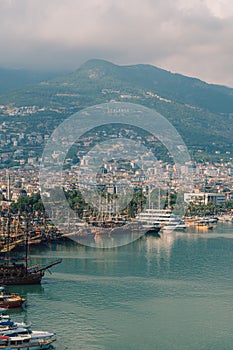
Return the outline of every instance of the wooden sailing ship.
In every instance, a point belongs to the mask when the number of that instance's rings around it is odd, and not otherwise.
[[[16,240],[11,241],[10,219],[10,215],[8,215],[7,222],[7,227],[4,247],[1,251],[2,257],[2,262],[0,262],[0,285],[25,285],[40,284],[46,270],[57,264],[61,263],[61,259],[53,262],[49,264],[42,267],[37,266],[28,266],[28,241],[29,235],[28,224],[28,220],[26,220],[25,237],[24,250],[25,248],[25,257],[21,262],[12,255],[11,251],[16,243]]]
[[[37,266],[27,266],[27,262],[26,264],[22,263],[8,262],[4,263],[0,263],[0,284],[3,285],[25,285],[40,284],[46,270],[57,264],[61,263],[61,259],[60,259],[40,268]]]

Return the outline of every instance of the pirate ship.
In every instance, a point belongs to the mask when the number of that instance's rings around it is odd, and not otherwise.
[[[52,262],[42,267],[37,265],[31,266],[28,264],[29,258],[29,249],[28,238],[30,237],[28,223],[28,219],[26,219],[26,225],[23,231],[24,235],[24,240],[20,239],[18,241],[17,236],[14,232],[14,239],[12,239],[11,220],[10,211],[8,210],[6,221],[6,227],[5,234],[1,235],[3,241],[3,245],[1,249],[0,256],[0,285],[23,285],[40,284],[46,270],[60,263],[61,263],[61,259]],[[19,241],[22,248],[23,246],[24,255],[18,258],[15,253],[13,255],[12,251],[17,245]],[[20,234],[22,237],[22,230]]]

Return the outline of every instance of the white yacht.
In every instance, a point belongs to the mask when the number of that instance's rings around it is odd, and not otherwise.
[[[36,340],[31,337],[31,335],[18,335],[14,336],[0,335],[0,349],[11,350],[15,349],[16,350],[34,350],[49,349],[54,339],[42,339]]]
[[[35,331],[25,328],[17,327],[17,328],[2,332],[1,331],[1,335],[12,337],[17,336],[23,336],[30,335],[31,339],[31,340],[36,341],[51,340],[52,342],[56,340],[56,337],[54,333],[52,333],[45,331]]]
[[[159,227],[163,230],[161,231],[168,230],[184,230],[188,227],[187,226],[181,218],[176,215],[169,209],[145,209],[144,211],[139,214],[136,218],[138,221],[142,222],[144,227],[151,227],[151,228],[155,227]]]

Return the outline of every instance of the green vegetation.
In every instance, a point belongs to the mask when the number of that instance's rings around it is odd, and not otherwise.
[[[191,155],[198,160],[204,159],[209,160],[230,159],[232,150],[233,100],[233,89],[222,86],[207,84],[199,80],[172,73],[149,65],[123,66],[118,66],[102,60],[91,60],[74,72],[46,82],[28,86],[24,89],[16,91],[0,97],[0,104],[16,106],[37,106],[45,109],[30,116],[10,117],[15,119],[19,118],[24,125],[26,134],[36,131],[49,135],[59,123],[67,117],[83,108],[101,103],[108,102],[113,100],[117,101],[137,103],[155,109],[167,118],[177,129],[183,138],[190,151]],[[41,154],[44,143],[28,146],[35,151],[37,156]],[[28,153],[27,146],[28,142],[20,144],[25,151],[25,159]],[[1,121],[10,119],[6,116],[2,116]],[[11,149],[15,149],[12,144]],[[9,143],[7,146],[9,151]]]
[[[46,217],[43,204],[39,193],[36,193],[31,196],[20,196],[17,202],[13,202],[11,206],[11,211],[15,214],[20,213],[24,215],[31,215],[35,216],[39,214],[42,217]],[[215,205],[211,202],[206,205],[202,204],[196,204],[190,203],[185,214],[191,216],[217,216],[228,212],[233,209],[233,201],[229,201],[224,205]],[[99,215],[88,205],[83,198],[79,190],[69,190],[65,191],[65,195],[71,208],[77,213],[78,217],[83,218],[84,212],[88,213],[88,217]],[[133,193],[133,197],[125,209],[123,209],[120,214],[129,218],[135,217],[138,212],[145,210],[146,203],[149,204],[148,199],[143,192],[141,188],[136,188]],[[158,194],[156,191],[152,191],[150,205],[155,207],[166,208],[168,207],[173,208],[176,202],[177,197],[176,193],[170,193],[168,201],[168,193],[166,192],[160,193],[160,204],[158,201]],[[112,200],[115,195],[108,194],[108,201]],[[53,197],[56,201],[56,188],[53,191]],[[101,192],[104,197],[106,197],[106,192]],[[57,200],[60,201],[60,195],[58,195]]]
[[[190,216],[201,216],[199,217],[206,216],[217,216],[227,212],[232,209],[233,209],[233,201],[229,202],[224,205],[216,205],[213,203],[211,203],[211,202],[206,205],[202,204],[194,204],[192,203],[188,206],[187,213]]]
[[[24,213],[28,214],[36,212],[43,212],[44,210],[43,204],[39,193],[36,193],[31,196],[20,196],[17,202],[13,202],[11,206],[13,212],[17,213],[18,212]]]

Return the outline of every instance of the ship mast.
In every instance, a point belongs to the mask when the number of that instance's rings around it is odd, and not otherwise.
[[[7,180],[7,202],[8,207],[7,212],[7,243],[6,241],[7,247],[7,255],[6,257],[9,265],[10,262],[10,245],[11,223],[10,206],[11,195],[10,184],[10,177],[9,170],[6,170]]]
[[[8,169],[7,172],[7,201],[10,202],[11,198],[10,182],[10,175]]]
[[[26,235],[25,239],[26,237],[25,242],[25,256],[26,264],[25,262],[26,268],[26,275],[28,271],[28,241],[29,225],[28,218],[26,215],[25,219],[26,223]]]
[[[10,262],[10,231],[11,227],[10,212],[10,208],[8,205],[7,221],[7,259],[9,265]]]

